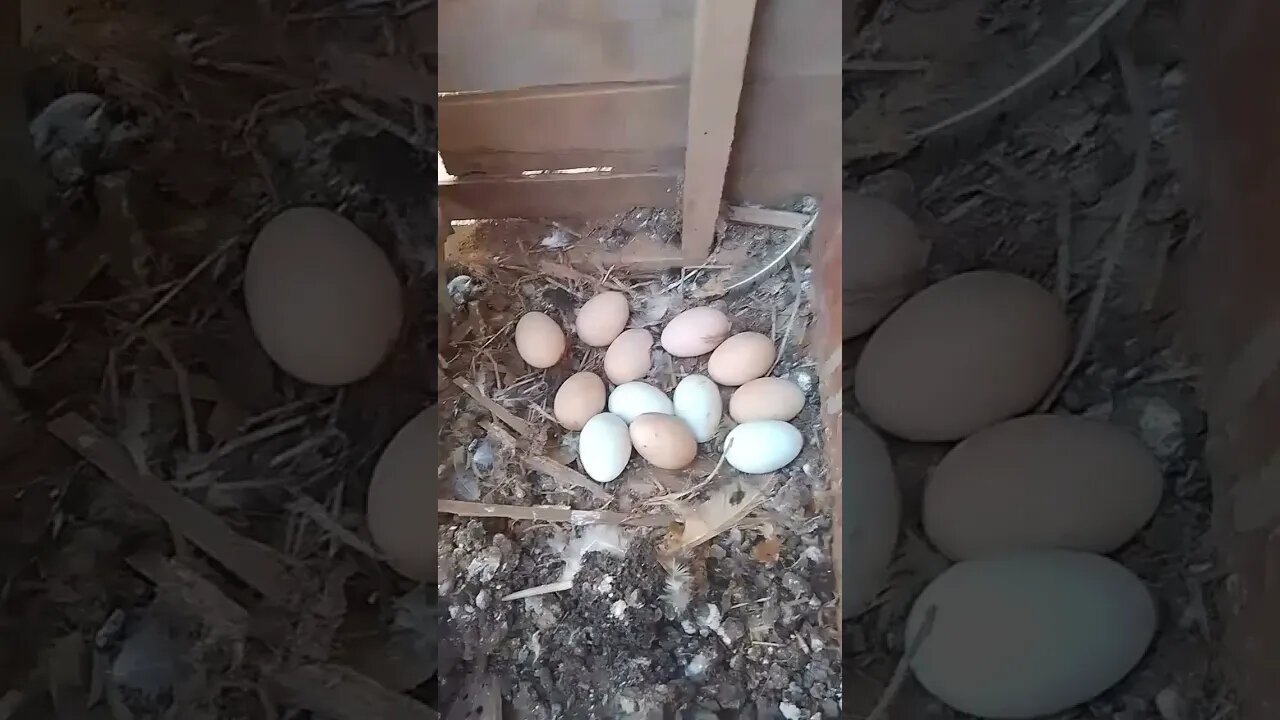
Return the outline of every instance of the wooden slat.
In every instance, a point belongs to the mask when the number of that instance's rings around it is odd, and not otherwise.
[[[444,95],[439,102],[440,151],[452,173],[459,176],[472,173],[511,174],[526,170],[590,167],[611,167],[616,171],[645,171],[676,167],[682,163],[688,99],[687,85],[667,83],[638,83],[546,88],[508,92]]]
[[[543,217],[603,217],[626,211],[634,207],[676,207],[677,175],[666,173],[573,173],[509,178],[489,177],[461,178],[439,184],[440,198],[447,216],[456,219],[538,218]]]
[[[439,35],[440,91],[497,91],[549,85],[683,80],[688,77],[693,55],[694,3],[684,0],[442,0],[439,4],[439,26],[458,30]],[[816,49],[841,44],[841,4],[832,0],[762,0],[749,75],[755,79],[802,76],[829,72],[826,56]]]
[[[755,9],[755,0],[698,0],[689,105],[683,200],[682,253],[687,263],[705,259],[710,253],[735,131],[737,114]]]

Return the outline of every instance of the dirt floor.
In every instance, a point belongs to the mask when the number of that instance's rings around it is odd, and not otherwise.
[[[729,223],[716,252],[701,270],[636,272],[639,258],[679,254],[670,212],[639,210],[608,222],[573,229],[521,222],[462,224],[445,247],[454,315],[442,362],[442,495],[483,503],[488,519],[459,516],[440,525],[441,600],[449,618],[448,652],[460,660],[441,685],[446,701],[475,692],[501,694],[521,718],[639,718],[664,717],[801,718],[838,717],[841,695],[828,469],[823,453],[817,371],[808,351],[814,316],[808,254],[802,249],[746,289],[725,296],[725,289],[778,256],[797,232]],[[600,370],[603,351],[586,348],[571,337],[567,358],[550,370],[531,372],[513,349],[512,326],[521,313],[538,309],[570,329],[579,306],[601,289],[621,290],[630,297],[632,326],[648,328],[656,338],[665,322],[690,306],[720,306],[733,320],[733,331],[755,330],[772,336],[782,348],[773,374],[794,379],[809,399],[795,424],[808,441],[799,458],[771,476],[746,476],[718,462],[728,422],[686,470],[666,472],[634,456],[622,477],[603,487],[574,474],[577,434],[563,431],[548,415],[555,390],[573,371]],[[675,359],[656,347],[647,381],[668,394],[686,374],[705,371],[705,358]],[[624,524],[577,526],[553,517],[518,519],[530,504],[615,513]],[[568,590],[504,602],[503,595],[562,579],[565,566],[580,566]],[[495,422],[493,409],[462,390],[459,381],[516,417],[517,425]],[[697,526],[715,533],[709,541],[673,554]]]
[[[969,2],[931,3],[886,2],[861,36],[866,43],[846,74],[847,144],[855,161],[847,167],[847,186],[887,198],[910,212],[933,245],[930,273],[934,280],[977,267],[1003,268],[1035,278],[1064,297],[1076,324],[1082,359],[1054,405],[1060,410],[1108,420],[1140,434],[1165,466],[1166,494],[1155,519],[1116,557],[1145,581],[1158,599],[1161,622],[1156,640],[1140,666],[1108,693],[1060,718],[1222,720],[1237,717],[1219,659],[1220,609],[1229,599],[1229,584],[1207,536],[1211,509],[1209,478],[1202,462],[1204,425],[1195,385],[1199,370],[1188,359],[1176,314],[1182,286],[1181,263],[1199,236],[1184,190],[1185,144],[1182,103],[1186,75],[1179,48],[1178,3],[1152,0],[1126,37],[1136,72],[1127,74],[1110,51],[1078,81],[1024,103],[1011,121],[991,123],[957,142],[914,144],[904,139],[921,123],[939,122],[928,110],[932,61],[943,78],[967,61],[982,69],[982,58],[965,58],[965,44],[987,42],[1026,48],[1027,66],[1035,64],[1041,40],[1084,25],[1078,17],[1112,3]],[[892,583],[876,607],[845,628],[846,714],[864,718],[881,699],[903,650],[903,616],[921,587],[948,566],[929,546],[919,529],[918,498],[926,474],[948,448],[895,443],[892,450],[907,498],[906,530]],[[958,718],[910,679],[896,691],[893,718]],[[919,107],[884,116],[902,130],[879,139],[857,136],[869,102],[910,95]],[[1012,82],[1025,73],[1005,60],[992,66],[991,75]],[[855,361],[859,344],[846,345],[847,368]],[[1074,8],[1076,19],[1054,19],[1065,8]],[[925,51],[921,35],[938,41]]]
[[[29,180],[50,179],[31,304],[4,340],[0,382],[21,420],[0,437],[0,583],[0,718],[310,718],[425,717],[435,700],[435,592],[393,574],[371,547],[362,513],[370,470],[383,444],[435,396],[434,114],[430,95],[434,24],[425,32],[409,3],[292,3],[289,12],[250,2],[22,3],[29,64],[21,89],[42,163]],[[373,377],[340,390],[305,386],[278,372],[258,344],[246,319],[240,286],[246,251],[260,224],[281,209],[298,203],[333,207],[365,230],[389,254],[406,289],[408,321],[391,358]]]

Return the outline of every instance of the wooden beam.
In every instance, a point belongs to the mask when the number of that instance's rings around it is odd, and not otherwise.
[[[797,230],[802,229],[809,220],[809,216],[802,213],[762,208],[743,206],[729,206],[727,221],[763,226]]]
[[[705,259],[710,254],[731,151],[757,0],[698,0],[695,18],[683,195],[682,253],[687,263]]]
[[[443,210],[451,219],[570,218],[600,218],[627,211],[634,207],[676,207],[677,175],[668,173],[550,173],[530,176],[457,178],[439,183],[439,192]]]

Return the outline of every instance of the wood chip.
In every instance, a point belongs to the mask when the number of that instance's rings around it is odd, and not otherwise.
[[[344,666],[328,664],[315,664],[275,673],[270,676],[270,685],[277,698],[285,704],[308,710],[336,720],[438,720],[439,716],[434,710],[406,695],[391,691],[375,681]]]
[[[138,572],[156,585],[159,590],[179,602],[192,618],[198,620],[210,629],[214,636],[241,641],[247,636],[249,628],[249,616],[247,610],[230,598],[215,585],[192,568],[174,558],[167,558],[154,553],[141,553],[128,558],[126,562]]]
[[[800,213],[762,208],[742,206],[729,206],[727,219],[731,222],[797,230],[803,228],[809,219],[808,215]]]
[[[47,427],[52,434],[89,461],[142,504],[160,516],[177,532],[203,550],[270,600],[282,602],[289,598],[294,587],[289,566],[274,550],[233,531],[215,514],[179,493],[154,476],[139,471],[127,451],[77,414],[69,413],[50,422]]]
[[[666,514],[638,515],[617,512],[576,510],[566,506],[541,505],[519,506],[451,500],[439,500],[438,511],[447,514],[472,517],[505,517],[511,519],[569,523],[574,525],[607,524],[654,527],[666,526],[674,520],[674,516]]]
[[[473,384],[461,378],[454,378],[452,382],[460,388],[488,410],[497,418],[509,426],[523,437],[528,438],[533,434],[532,426],[480,392]]]

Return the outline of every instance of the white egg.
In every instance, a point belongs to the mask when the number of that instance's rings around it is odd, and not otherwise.
[[[698,443],[706,442],[714,438],[722,417],[723,405],[719,387],[709,377],[695,374],[687,376],[680,381],[673,392],[673,403],[675,415],[685,421],[693,432]]]
[[[579,439],[579,457],[583,468],[587,475],[598,482],[609,482],[617,478],[625,468],[630,458],[632,447],[628,425],[620,416],[612,413],[600,413],[588,420],[581,431]]]
[[[725,442],[725,460],[732,466],[742,472],[752,474],[760,474],[772,472],[785,466],[794,460],[802,450],[804,441],[799,431],[789,423],[775,420],[765,420],[740,424],[729,432]]]
[[[621,384],[610,393],[608,401],[608,411],[619,416],[628,424],[641,414],[650,413],[659,413],[674,416],[674,406],[672,400],[660,390],[646,383],[636,381]]]

